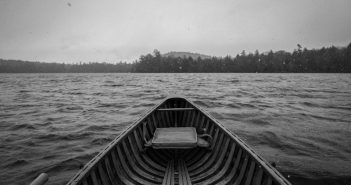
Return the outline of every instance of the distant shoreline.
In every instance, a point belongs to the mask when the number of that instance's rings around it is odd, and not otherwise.
[[[95,62],[74,64],[54,63],[36,62],[16,60],[8,60],[0,59],[0,73],[351,73],[351,43],[346,47],[339,48],[333,47],[309,50],[300,46],[291,53],[283,51],[259,53],[258,51],[248,54],[244,51],[234,57],[229,56],[223,57],[210,57],[204,58],[201,54],[186,53],[182,56],[163,55],[156,49],[152,54],[142,55],[139,60],[132,63],[128,63],[122,62],[113,64],[109,63],[99,63]]]

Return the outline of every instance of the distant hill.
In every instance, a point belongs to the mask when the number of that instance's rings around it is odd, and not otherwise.
[[[162,55],[164,57],[168,57],[179,58],[177,57],[183,58],[187,58],[192,57],[190,58],[197,59],[199,56],[202,59],[209,59],[213,57],[207,55],[195,53],[187,52],[179,52],[171,51],[173,52],[169,52]]]

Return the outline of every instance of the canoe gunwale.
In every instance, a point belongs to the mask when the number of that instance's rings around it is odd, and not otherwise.
[[[224,135],[230,136],[230,138],[234,140],[235,143],[241,147],[243,152],[247,153],[248,157],[255,161],[260,168],[267,173],[271,175],[272,180],[277,182],[278,184],[291,185],[291,183],[264,159],[257,155],[253,149],[249,146],[235,134],[231,131],[225,127],[205,110],[200,107],[187,99],[188,98],[177,96],[167,97],[151,108],[140,114],[139,118],[122,131],[122,132],[101,151],[92,159],[72,178],[70,180],[66,185],[73,185],[78,183],[82,179],[89,175],[91,171],[96,169],[99,165],[98,164],[103,158],[111,152],[116,145],[131,133],[138,128],[138,126],[144,122],[144,121],[148,122],[148,118],[160,107],[168,100],[173,99],[182,99],[188,102],[183,105],[189,108],[194,108],[188,116],[198,111],[198,114],[204,113],[202,114],[210,120],[205,123],[201,123],[202,126],[209,126],[210,122],[211,122],[224,132]],[[155,118],[150,117],[151,121]],[[195,126],[200,123],[195,123],[194,122]],[[161,108],[160,112],[164,112]],[[141,125],[141,129],[144,127]],[[214,129],[218,129],[215,126]],[[185,117],[182,119],[186,119]]]

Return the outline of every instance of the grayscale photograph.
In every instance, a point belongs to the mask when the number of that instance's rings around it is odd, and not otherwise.
[[[351,0],[96,0],[0,0],[0,185],[351,185]]]

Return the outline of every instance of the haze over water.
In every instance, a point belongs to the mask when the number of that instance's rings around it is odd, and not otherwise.
[[[85,164],[145,111],[169,95],[180,95],[188,98],[206,110],[228,128],[249,144],[254,150],[268,161],[276,163],[279,171],[294,184],[351,184],[351,74],[0,74],[0,184],[27,184],[42,172],[47,172],[51,178],[48,184],[64,184],[78,171],[80,166]]]

